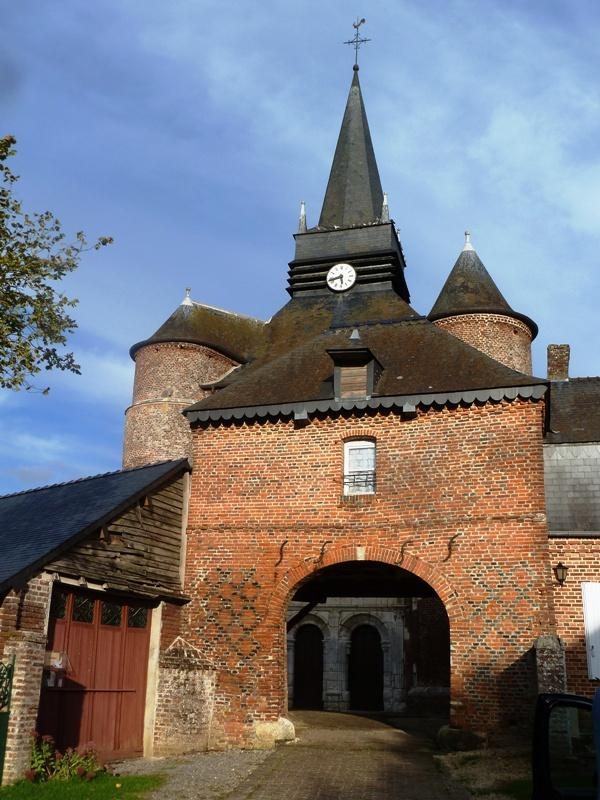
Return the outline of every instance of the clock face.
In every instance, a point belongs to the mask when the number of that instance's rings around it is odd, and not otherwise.
[[[331,267],[327,274],[326,280],[328,287],[334,291],[344,291],[350,288],[356,282],[356,271],[350,264],[340,263]]]

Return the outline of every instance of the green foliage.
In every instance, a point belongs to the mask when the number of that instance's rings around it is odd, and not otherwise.
[[[129,776],[117,777],[103,772],[95,780],[88,782],[75,779],[68,781],[50,781],[38,784],[24,781],[0,789],[0,800],[139,800],[164,782],[164,777],[159,775],[145,776]]]
[[[0,387],[13,389],[30,388],[29,378],[43,370],[60,369],[79,374],[80,369],[72,353],[61,350],[67,341],[67,337],[77,326],[69,311],[78,303],[57,290],[55,284],[77,268],[82,253],[89,249],[84,232],[77,233],[74,242],[67,243],[59,221],[51,212],[28,214],[23,211],[21,204],[13,195],[13,187],[19,177],[12,173],[6,160],[15,154],[14,146],[17,142],[11,135],[0,139]],[[111,237],[100,237],[92,247],[98,249],[112,242]]]
[[[83,780],[92,780],[104,769],[98,763],[95,751],[91,746],[78,750],[67,748],[63,754],[55,748],[53,737],[47,735],[41,736],[35,734],[32,740],[30,767],[26,773],[27,779],[32,782],[54,780],[64,781],[76,777]]]

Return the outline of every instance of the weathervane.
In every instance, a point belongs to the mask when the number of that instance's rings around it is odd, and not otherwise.
[[[353,27],[355,28],[355,34],[353,39],[343,42],[346,44],[353,45],[355,49],[355,63],[354,65],[355,69],[358,69],[358,51],[361,45],[372,40],[360,37],[359,32],[360,26],[366,22],[366,18],[359,19],[358,16],[356,22],[353,23]]]

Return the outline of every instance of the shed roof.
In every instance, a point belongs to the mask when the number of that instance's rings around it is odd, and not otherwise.
[[[185,458],[127,470],[113,472],[0,497],[0,593],[26,580],[86,536],[119,516],[143,497],[191,468]]]

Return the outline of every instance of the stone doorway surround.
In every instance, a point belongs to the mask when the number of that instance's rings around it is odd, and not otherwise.
[[[402,711],[405,706],[404,671],[404,637],[405,633],[404,616],[407,600],[399,598],[328,598],[327,603],[318,606],[289,632],[287,641],[288,663],[288,699],[290,708],[294,708],[295,687],[296,635],[303,625],[309,624],[317,626],[321,630],[324,640],[323,691],[323,709],[330,711],[348,711],[351,706],[348,670],[352,633],[360,625],[372,625],[380,635],[383,658],[383,711]],[[294,601],[289,604],[288,614],[290,618],[302,607],[303,603]]]

